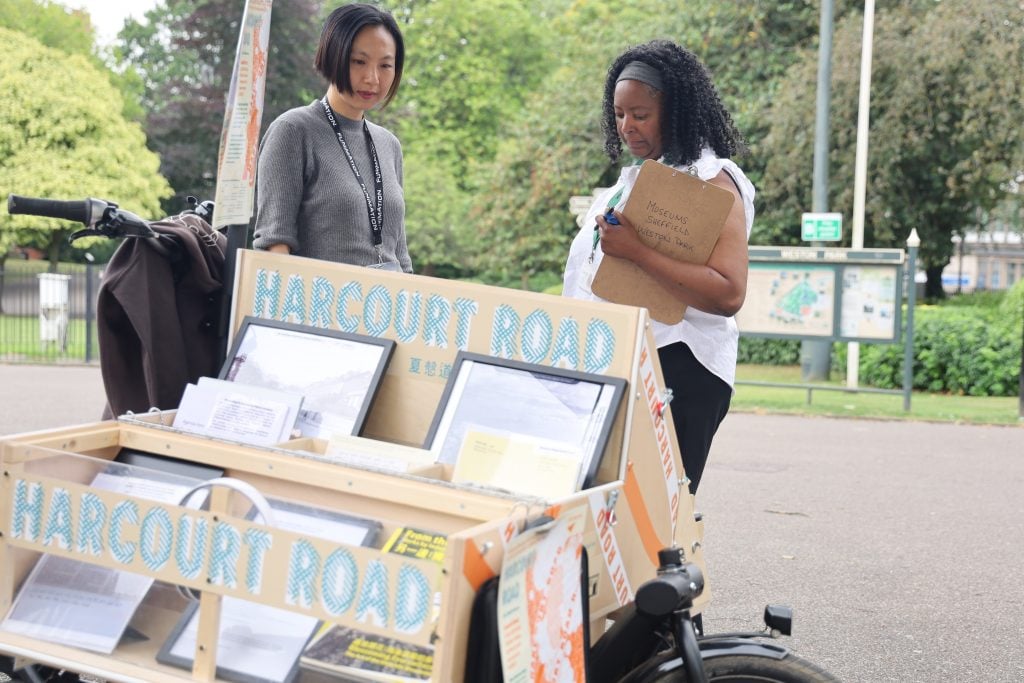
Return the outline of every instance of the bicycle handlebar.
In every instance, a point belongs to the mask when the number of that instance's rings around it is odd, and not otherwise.
[[[101,236],[110,238],[131,237],[157,237],[147,221],[132,213],[119,208],[116,203],[94,198],[77,201],[57,200],[22,196],[11,194],[8,198],[8,213],[13,214],[23,214],[55,218],[79,222],[85,225],[86,229],[75,232],[68,239],[72,242],[80,237],[89,236]]]
[[[670,571],[660,571],[656,577],[646,582],[637,589],[634,600],[637,611],[652,618],[662,618],[683,607],[690,607],[693,600],[704,591],[704,577],[699,567],[691,562],[674,566]]]
[[[10,194],[8,198],[8,214],[23,214],[55,218],[79,222],[88,226],[93,225],[102,215],[108,203],[92,199],[70,201],[28,197]]]

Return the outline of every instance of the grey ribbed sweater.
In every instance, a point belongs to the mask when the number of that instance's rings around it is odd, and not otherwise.
[[[319,101],[290,110],[277,118],[268,128],[261,145],[258,163],[254,247],[260,250],[283,242],[297,255],[364,266],[377,262],[365,198]],[[398,261],[405,272],[413,272],[405,235],[402,154],[399,140],[385,128],[368,122],[381,167],[383,184],[383,251],[385,260]],[[355,121],[334,113],[368,190],[373,193],[373,165],[366,143],[361,121]]]

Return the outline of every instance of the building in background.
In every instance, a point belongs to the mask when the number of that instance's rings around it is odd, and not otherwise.
[[[962,240],[959,236],[953,236],[954,252],[950,262],[943,271],[942,281],[945,291],[950,294],[980,291],[1007,290],[1024,277],[1024,237],[1021,233],[1007,230],[967,232]]]

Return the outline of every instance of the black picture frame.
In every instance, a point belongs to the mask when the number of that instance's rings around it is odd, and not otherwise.
[[[156,655],[156,662],[191,671],[194,661],[194,657],[183,656],[174,652],[176,643],[198,617],[199,602],[190,602]],[[214,668],[217,680],[232,681],[238,683],[295,683],[299,672],[299,658],[295,656],[283,677],[270,677],[219,664]],[[320,628],[320,622],[311,619],[309,632],[299,650],[299,657]],[[237,599],[224,596],[222,604],[222,619],[224,613],[231,610],[232,601]],[[274,609],[267,607],[267,611]]]
[[[290,391],[305,396],[296,425],[304,436],[329,438],[332,432],[344,431],[357,437],[361,434],[396,345],[394,340],[250,316],[245,316],[234,338],[219,374],[219,379]],[[300,358],[291,368],[291,380],[286,366]]]
[[[474,424],[509,433],[558,441],[573,433],[585,438],[577,442],[584,452],[578,489],[585,489],[593,486],[627,387],[627,379],[497,357],[472,352],[458,351],[423,446],[434,453],[438,462],[453,463],[464,434],[464,427],[471,413]],[[555,416],[539,414],[546,404],[537,393],[538,380],[545,388],[540,393],[550,392],[552,399],[576,415],[576,425],[551,419]],[[505,389],[517,382],[516,376],[522,381],[525,394],[511,397]],[[509,380],[505,387],[487,387],[482,384],[495,379]],[[492,372],[475,373],[482,368]]]
[[[267,498],[272,512],[291,513],[308,518],[308,522],[298,525],[291,523],[277,524],[282,528],[297,532],[301,531],[301,527],[322,529],[322,523],[340,524],[362,534],[357,544],[364,547],[374,547],[379,541],[383,527],[380,521],[328,509],[314,507],[291,501]],[[271,677],[243,669],[217,664],[216,669],[216,678],[237,683],[295,683],[299,674],[301,656],[319,631],[322,625],[321,621],[278,608],[255,603],[249,608],[257,618],[249,622],[264,623],[279,613],[293,619],[308,622],[308,632],[304,635],[301,647],[295,647],[285,675],[279,677]],[[198,629],[198,622],[193,628],[193,622],[198,619],[199,601],[192,601],[186,608],[156,655],[157,662],[185,669],[192,669],[194,656],[185,656],[175,651],[178,642],[185,633]],[[242,600],[225,596],[222,604],[221,619],[231,612],[234,605],[241,605]],[[255,520],[257,513],[254,507],[245,517]]]
[[[223,476],[225,470],[221,467],[199,463],[175,457],[162,455],[122,446],[113,460],[114,462],[135,467],[141,467],[178,476],[204,481]]]
[[[337,524],[346,525],[354,529],[362,530],[362,536],[353,544],[365,547],[376,547],[380,540],[383,529],[383,523],[376,519],[359,516],[335,510],[310,506],[302,503],[273,498],[266,498],[274,514],[291,513],[306,517],[317,522],[311,529],[315,528],[318,535],[323,534],[324,524]],[[287,528],[295,532],[301,531],[296,525],[284,524],[277,524],[283,528]],[[250,511],[249,517],[255,519],[257,514],[255,508]]]

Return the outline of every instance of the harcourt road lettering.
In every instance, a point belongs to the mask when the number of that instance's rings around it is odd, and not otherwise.
[[[260,317],[378,337],[391,336],[403,343],[419,342],[426,346],[442,349],[468,350],[471,331],[482,309],[478,301],[464,297],[449,298],[439,294],[405,289],[395,291],[380,283],[366,290],[360,281],[349,281],[336,285],[324,277],[313,277],[308,284],[302,275],[292,273],[285,279],[277,270],[257,269],[251,310]],[[498,305],[490,312],[488,354],[508,359],[521,358],[527,362],[574,369],[596,374],[606,373],[615,355],[616,339],[612,326],[601,318],[591,318],[581,330],[581,322],[570,316],[556,318],[548,310],[537,308],[524,315],[510,305]]]
[[[430,580],[414,563],[402,562],[393,586],[387,564],[371,559],[362,569],[351,550],[338,546],[324,556],[308,539],[298,537],[285,554],[271,552],[277,532],[247,524],[243,529],[225,521],[208,522],[207,514],[123,496],[112,506],[90,491],[74,493],[72,489],[19,478],[15,480],[11,506],[11,539],[35,545],[36,549],[60,550],[76,559],[92,562],[105,558],[126,569],[138,571],[140,561],[152,575],[183,583],[198,583],[230,589],[241,597],[263,595],[267,564],[285,562],[286,579],[279,602],[305,612],[321,611],[333,617],[354,617],[355,622],[415,635],[426,626],[434,596]]]

